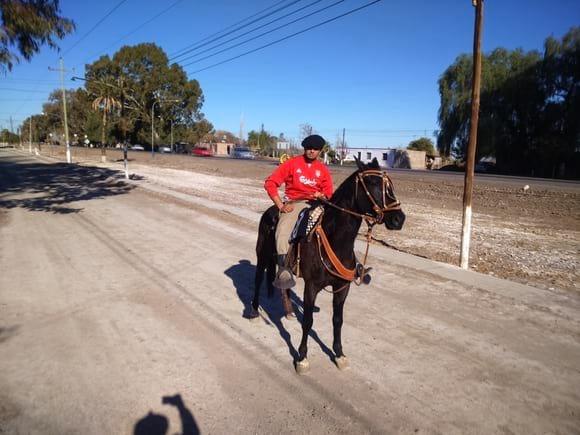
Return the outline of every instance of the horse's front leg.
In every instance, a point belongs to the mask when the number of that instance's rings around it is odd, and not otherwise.
[[[305,282],[303,307],[302,338],[299,348],[299,358],[296,364],[296,369],[299,374],[307,372],[309,369],[309,363],[307,359],[307,339],[313,324],[313,310],[317,293],[317,292],[310,282]]]
[[[341,333],[343,322],[343,314],[344,304],[348,295],[350,284],[343,288],[342,287],[342,283],[337,285],[333,286],[334,295],[333,296],[333,334],[334,332],[333,348],[335,355],[335,362],[338,368],[342,370],[347,368],[349,364],[347,359],[343,352],[342,346]]]

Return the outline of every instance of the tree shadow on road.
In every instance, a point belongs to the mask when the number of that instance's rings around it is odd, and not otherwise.
[[[70,207],[70,203],[108,197],[127,193],[135,187],[123,182],[123,175],[120,171],[101,168],[80,166],[62,163],[56,163],[52,164],[8,161],[0,161],[0,208],[14,208],[18,207],[33,211],[41,211],[59,214],[78,213],[83,208]]]
[[[151,411],[134,425],[134,435],[165,435],[169,427],[169,419],[162,414],[156,414]],[[181,435],[199,435],[200,431],[196,421],[191,412],[185,405],[180,394],[172,396],[165,396],[161,399],[163,404],[175,406],[179,413],[182,429]]]
[[[249,319],[252,308],[252,303],[254,292],[254,279],[256,271],[256,267],[249,260],[239,260],[239,263],[229,268],[224,272],[232,281],[236,289],[237,294],[243,305],[243,311],[242,316]],[[261,288],[260,306],[262,310],[260,317],[267,324],[276,327],[281,337],[287,345],[290,356],[296,361],[298,360],[298,352],[292,343],[290,334],[285,327],[283,323],[285,315],[279,292],[276,288],[272,297],[267,297],[265,290]],[[296,320],[301,324],[303,319],[303,303],[300,297],[291,289],[290,295],[292,303],[298,307]],[[333,361],[334,355],[330,348],[323,343],[314,329],[311,329],[309,336],[318,344],[323,352]],[[265,317],[261,314],[265,312]]]

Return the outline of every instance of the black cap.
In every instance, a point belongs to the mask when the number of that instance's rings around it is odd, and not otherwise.
[[[325,144],[326,143],[325,139],[318,135],[311,135],[307,137],[302,141],[302,147],[306,149],[312,149],[321,150]]]

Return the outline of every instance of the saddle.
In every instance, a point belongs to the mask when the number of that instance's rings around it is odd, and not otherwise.
[[[300,244],[305,241],[310,242],[313,237],[317,237],[319,246],[319,255],[328,272],[332,274],[348,281],[353,281],[359,286],[361,282],[367,284],[371,281],[369,273],[372,268],[365,268],[363,264],[357,262],[353,270],[345,268],[335,254],[331,247],[321,226],[324,213],[324,207],[318,203],[302,210],[299,215],[289,239],[290,247],[286,260],[286,266],[292,270],[295,276],[300,276]],[[326,262],[323,258],[322,250],[324,251],[330,262]]]

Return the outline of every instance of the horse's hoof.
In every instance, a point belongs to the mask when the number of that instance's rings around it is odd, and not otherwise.
[[[248,316],[249,320],[254,323],[258,322],[260,318],[258,310],[256,310],[252,308]]]
[[[310,368],[309,363],[307,359],[303,359],[302,361],[297,361],[296,364],[296,372],[299,374],[304,374],[308,372]]]
[[[342,356],[335,359],[335,362],[339,370],[344,370],[350,368],[349,363],[346,357],[344,356]]]

